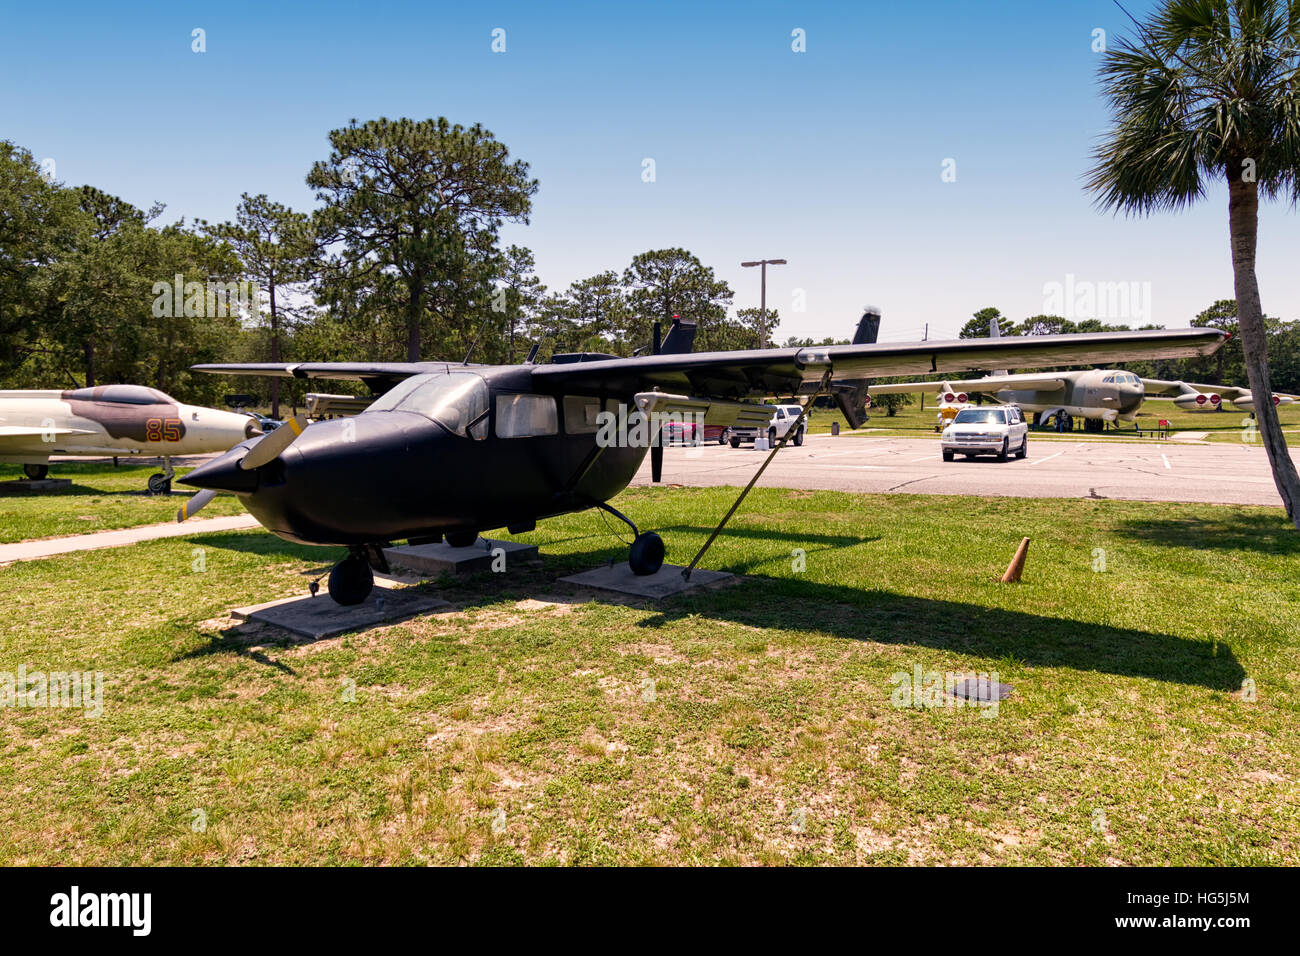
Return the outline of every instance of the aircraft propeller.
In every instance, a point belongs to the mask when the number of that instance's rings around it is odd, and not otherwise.
[[[241,470],[251,470],[271,462],[289,447],[302,433],[308,425],[308,419],[304,414],[287,420],[278,428],[263,435],[249,447],[247,453],[238,463]],[[195,515],[219,493],[214,489],[202,489],[194,495],[178,510],[176,520],[180,523]]]
[[[248,454],[240,461],[239,466],[244,470],[253,470],[272,461],[291,445],[302,433],[309,423],[305,415],[299,415],[285,421],[284,424],[264,436],[249,448]]]
[[[180,523],[191,517],[203,508],[219,493],[212,489],[202,489],[185,502],[178,510],[176,520]]]

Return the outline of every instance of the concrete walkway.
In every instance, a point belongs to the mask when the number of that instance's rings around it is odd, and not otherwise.
[[[42,558],[71,552],[116,547],[157,539],[260,527],[250,514],[203,519],[192,519],[182,524],[174,522],[57,538],[52,538],[0,545],[0,564]]]

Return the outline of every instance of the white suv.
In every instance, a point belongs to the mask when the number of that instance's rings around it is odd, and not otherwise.
[[[774,445],[777,440],[785,435],[799,418],[803,410],[803,406],[797,405],[780,405],[770,420],[767,432],[769,442]],[[754,428],[731,428],[728,438],[732,448],[738,448],[742,442],[754,442],[759,432]],[[802,446],[807,430],[807,420],[806,418],[797,431],[790,439],[790,444]]]
[[[941,439],[942,459],[951,462],[957,452],[970,459],[981,453],[996,454],[999,461],[1006,461],[1012,449],[1017,458],[1026,458],[1028,428],[1020,408],[1013,405],[973,407],[962,409],[942,432]]]

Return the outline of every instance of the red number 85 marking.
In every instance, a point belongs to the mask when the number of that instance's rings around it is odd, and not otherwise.
[[[181,423],[179,419],[173,418],[162,419],[158,418],[151,418],[146,420],[146,440],[153,442],[167,441],[172,442],[178,442],[181,438]]]

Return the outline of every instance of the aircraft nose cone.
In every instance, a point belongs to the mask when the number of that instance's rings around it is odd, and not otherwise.
[[[250,439],[262,435],[263,433],[256,419],[249,417],[246,422],[243,430],[245,439]]]
[[[251,493],[257,489],[259,480],[256,470],[244,470],[239,464],[246,454],[251,442],[243,442],[224,454],[203,464],[178,480],[182,483],[196,488],[239,493]]]

